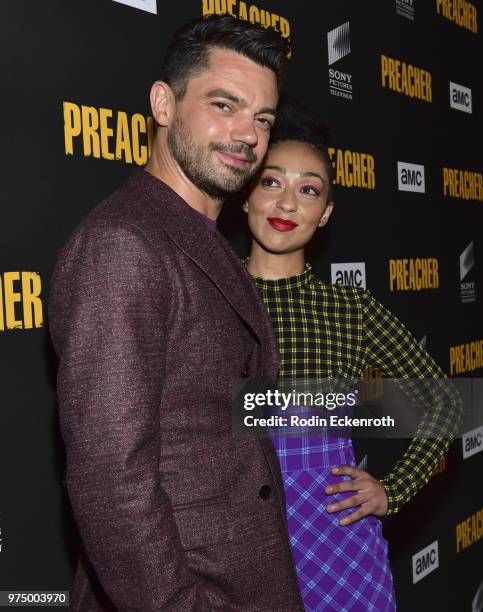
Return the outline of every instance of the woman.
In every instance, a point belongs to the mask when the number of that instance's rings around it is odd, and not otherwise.
[[[280,110],[263,167],[252,186],[244,206],[253,238],[250,255],[245,263],[262,295],[278,338],[281,357],[280,378],[360,378],[367,367],[378,367],[389,378],[439,378],[445,375],[399,321],[367,292],[351,287],[326,284],[315,277],[304,257],[304,249],[316,231],[327,223],[334,208],[331,195],[331,165],[326,146],[326,132],[315,117],[298,105],[290,104]],[[274,437],[273,441],[280,461],[286,494],[288,527],[300,588],[306,609],[340,611],[395,610],[395,600],[385,541],[379,517],[396,511],[425,483],[449,445],[448,439],[413,439],[407,451],[389,475],[380,482],[356,466],[350,438],[332,438],[322,432],[320,437]]]

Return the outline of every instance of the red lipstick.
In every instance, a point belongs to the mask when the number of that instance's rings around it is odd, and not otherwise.
[[[267,220],[276,230],[281,231],[290,231],[299,225],[292,221],[286,219],[276,218],[267,218]]]

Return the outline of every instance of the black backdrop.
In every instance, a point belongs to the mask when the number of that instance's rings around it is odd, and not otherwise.
[[[146,10],[156,6],[156,0],[47,0],[28,3],[4,0],[1,7],[2,59],[2,221],[0,227],[0,334],[2,403],[0,413],[0,589],[69,589],[78,541],[62,485],[63,450],[58,431],[55,398],[55,362],[48,338],[47,306],[50,275],[59,250],[83,216],[127,177],[135,163],[142,163],[147,154],[149,123],[148,90],[158,75],[163,53],[172,32],[181,22],[214,10],[262,21],[290,38],[292,48],[288,89],[324,117],[330,128],[339,183],[335,189],[336,209],[328,229],[320,234],[311,252],[315,270],[324,280],[339,281],[331,265],[348,263],[343,281],[361,284],[361,263],[365,268],[365,283],[377,298],[398,314],[449,374],[466,377],[482,375],[483,215],[482,155],[481,2],[407,0],[318,2],[314,1],[158,0],[157,13]],[[482,453],[465,458],[459,438],[425,490],[396,516],[385,522],[400,609],[480,610],[475,598],[482,579]],[[238,210],[226,206],[219,224],[241,255],[247,251],[245,220]],[[437,541],[439,558],[427,574],[412,576],[418,553]],[[419,79],[432,80],[422,99],[404,93],[404,73],[414,74],[416,66]],[[385,471],[400,447],[396,440],[381,452],[375,443],[372,461],[376,473]],[[410,272],[423,261],[439,273],[414,284]],[[473,528],[470,539],[457,545],[463,524]],[[391,59],[392,75],[382,75],[382,55]],[[357,175],[356,163],[374,165],[374,171]],[[479,359],[459,360],[469,349]],[[391,280],[391,268],[400,274]],[[398,176],[398,161],[405,164]]]

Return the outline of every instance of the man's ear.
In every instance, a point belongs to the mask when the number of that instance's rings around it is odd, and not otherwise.
[[[328,222],[329,218],[332,213],[334,206],[334,202],[332,201],[328,202],[319,222],[318,227],[322,227]]]
[[[150,98],[152,114],[157,124],[164,127],[168,127],[171,123],[174,113],[176,103],[174,94],[170,86],[166,83],[162,81],[156,81],[152,86],[150,93]]]

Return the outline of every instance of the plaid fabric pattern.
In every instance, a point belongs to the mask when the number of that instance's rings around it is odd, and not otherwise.
[[[318,438],[311,436],[309,430],[292,435],[274,427],[270,432],[280,463],[285,491],[289,536],[297,572],[299,586],[305,609],[309,612],[339,612],[343,611],[364,612],[369,610],[380,612],[392,612],[396,610],[391,570],[389,566],[387,541],[383,538],[381,522],[376,516],[368,516],[349,526],[340,526],[338,521],[353,510],[330,514],[324,508],[330,502],[340,501],[353,493],[325,495],[325,487],[341,480],[330,472],[334,465],[356,465],[350,438],[331,438],[327,428],[320,428]],[[308,417],[314,410],[302,406],[290,406],[285,414]]]
[[[306,263],[304,273],[275,281],[252,277],[260,292],[273,324],[278,339],[281,356],[280,378],[344,378],[359,379],[368,367],[379,368],[386,378],[415,379],[441,379],[447,377],[395,315],[375,300],[369,292],[352,287],[324,283],[313,275],[310,264]],[[426,412],[418,428],[419,432],[434,432],[434,437],[415,436],[403,456],[382,481],[388,498],[388,514],[395,513],[426,483],[451,442],[451,436],[461,419],[461,404],[457,395],[446,388],[452,409],[438,412],[437,406]],[[422,407],[427,399],[416,386],[413,392]]]
[[[330,468],[318,470],[302,470],[283,474],[286,492],[291,493],[287,516],[290,539],[302,597],[306,611],[314,612],[319,611],[334,612],[349,611],[353,612],[382,611],[388,612],[396,609],[391,573],[388,565],[387,544],[382,535],[380,521],[374,517],[367,517],[349,526],[341,527],[337,522],[347,511],[332,515],[323,510],[326,503],[321,494],[325,486],[332,482]],[[333,495],[333,500],[342,499],[343,495]]]

